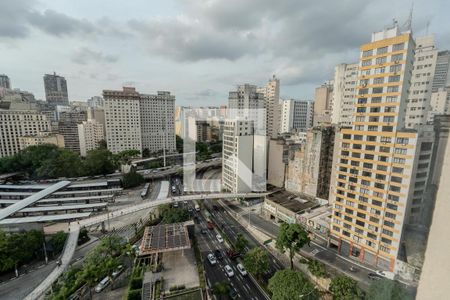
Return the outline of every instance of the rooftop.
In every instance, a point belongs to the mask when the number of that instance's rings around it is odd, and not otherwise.
[[[140,247],[140,251],[139,255],[143,256],[151,254],[187,249],[191,247],[187,228],[189,225],[193,225],[193,221],[188,221],[183,223],[162,224],[145,228],[143,238]]]
[[[309,208],[312,208],[318,205],[315,201],[313,197],[301,196],[292,193],[284,190],[278,190],[266,196],[266,200],[267,199],[295,213],[300,213]]]

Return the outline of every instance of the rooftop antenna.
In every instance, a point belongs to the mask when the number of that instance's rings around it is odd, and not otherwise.
[[[430,20],[428,20],[426,26],[426,35],[428,35],[429,31],[430,24]]]
[[[413,16],[414,2],[412,2],[410,11],[409,16],[405,23],[403,24],[403,28],[407,31],[411,31],[412,33],[412,20]]]

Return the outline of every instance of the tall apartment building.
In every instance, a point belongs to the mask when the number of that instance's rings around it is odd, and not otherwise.
[[[175,96],[170,94],[168,91],[158,91],[156,95],[140,94],[140,102],[142,149],[149,149],[150,153],[160,151],[164,149],[168,152],[175,152],[176,150],[174,117],[175,113]]]
[[[434,35],[416,38],[416,47],[414,59],[414,63],[412,72],[411,85],[407,102],[406,122],[405,125],[406,128],[414,128],[417,126],[421,126],[426,124],[429,118],[428,113],[430,109],[430,104],[432,89],[433,79],[435,72],[438,51],[435,46]]]
[[[324,199],[328,199],[330,186],[333,158],[334,144],[336,128],[331,126],[320,126],[309,129],[306,133],[306,139],[296,151],[291,151],[287,167],[285,187],[290,192],[306,194]]]
[[[450,50],[445,50],[447,51],[441,51],[437,53],[436,65],[433,80],[432,88],[432,92],[436,92],[441,88],[445,88],[450,86]]]
[[[85,157],[89,151],[99,148],[99,142],[104,139],[104,129],[103,124],[97,122],[97,121],[90,119],[92,120],[84,121],[77,125],[78,129],[79,144],[80,152],[81,156]]]
[[[78,110],[72,108],[68,111],[62,111],[59,115],[58,127],[57,132],[64,136],[65,148],[75,152],[80,153],[80,145],[78,129],[78,124],[79,124],[87,120],[87,112]]]
[[[11,89],[10,80],[8,76],[4,74],[0,74],[0,87],[7,89]]]
[[[266,112],[266,126],[267,136],[272,138],[276,138],[280,129],[281,108],[280,105],[280,82],[274,74],[273,76],[264,87],[258,88],[258,92],[260,92],[264,95],[264,99]]]
[[[56,73],[52,74],[45,74],[43,78],[44,78],[44,84],[46,100],[48,103],[54,106],[59,105],[69,105],[67,86],[67,83],[64,77],[58,75]]]
[[[354,111],[356,100],[357,79],[358,73],[358,64],[340,64],[335,67],[334,83],[333,88],[333,99],[331,113],[331,123],[334,124],[344,126],[350,126],[354,120]]]
[[[306,131],[313,126],[313,120],[314,102],[307,100],[290,100],[282,100],[280,103],[281,108],[281,112],[280,133],[285,133],[293,131],[291,130],[300,131]]]
[[[265,107],[265,103],[264,94],[258,91],[257,87],[253,85],[247,84],[242,85],[238,85],[236,91],[229,91],[229,101],[227,117],[229,118],[242,117],[249,117],[253,120],[257,120],[260,124],[259,128],[261,128],[261,124],[266,130],[266,136],[267,134],[266,119],[267,111],[266,115],[262,116],[262,114],[257,111],[252,112],[250,116],[250,110],[258,110],[262,111]]]
[[[333,105],[333,95],[334,81],[328,81],[323,84],[315,89],[314,104],[313,126],[321,125],[322,124],[326,125],[331,124],[331,113]]]
[[[401,33],[397,26],[372,34],[372,41],[361,46],[358,79],[357,99],[355,121],[350,129],[343,129],[336,141],[336,151],[330,195],[330,201],[333,205],[333,211],[330,232],[330,244],[338,247],[340,253],[390,271],[394,270],[401,243],[402,231],[408,212],[409,201],[415,181],[416,158],[422,147],[418,133],[411,130],[402,130],[405,126],[405,112],[413,65],[415,44],[410,32]],[[423,150],[427,151],[430,145],[426,144]]]
[[[164,150],[168,152],[174,152],[176,148],[175,143],[175,127],[174,123],[175,97],[168,92],[157,91],[157,95],[148,95],[138,93],[134,88],[128,87],[124,87],[122,91],[115,91],[107,90],[103,91],[106,129],[106,139],[108,147],[114,154],[126,150],[135,149],[141,151],[148,148],[151,153]]]
[[[51,129],[50,123],[44,115],[35,110],[17,110],[11,107],[11,109],[0,109],[0,157],[10,156],[16,154],[21,150],[20,137],[25,136],[35,136],[42,132],[49,132]]]
[[[227,191],[235,193],[265,190],[266,168],[266,136],[256,135],[255,132],[254,121],[236,118],[225,120],[223,138],[223,149],[222,182],[223,188]]]

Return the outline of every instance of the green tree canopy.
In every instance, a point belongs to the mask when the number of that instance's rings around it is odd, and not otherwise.
[[[405,300],[414,299],[414,297],[408,293],[404,286],[397,281],[395,281],[383,278],[384,279],[374,281],[370,286],[366,299],[371,300]]]
[[[334,300],[358,300],[362,298],[362,292],[358,286],[357,287],[357,282],[350,278],[345,276],[337,276],[339,277],[334,277],[331,281],[330,285],[329,290],[332,295]]]
[[[261,278],[263,274],[269,270],[269,258],[267,250],[260,247],[255,247],[245,254],[243,259],[243,263],[246,269],[256,277]]]
[[[58,232],[52,236],[49,242],[53,250],[53,254],[54,252],[55,254],[61,252],[64,247],[67,236],[67,233],[63,232],[64,231],[60,231]]]
[[[247,245],[248,245],[248,241],[240,232],[237,236],[235,244],[235,247],[236,251],[242,253]]]
[[[84,164],[85,173],[90,174],[108,174],[113,173],[116,169],[114,162],[113,154],[109,150],[100,148],[100,149],[91,150],[87,154]]]
[[[290,263],[291,269],[293,269],[293,258],[297,252],[299,252],[302,247],[310,242],[307,232],[298,224],[294,223],[294,224],[283,223],[280,228],[278,236],[276,242],[276,248],[284,253],[286,250],[289,251]]]
[[[222,295],[226,295],[229,293],[230,289],[228,282],[224,281],[220,282],[216,282],[213,286],[212,290],[214,295],[216,295],[220,297],[221,299]]]
[[[176,223],[180,222],[184,222],[190,219],[190,217],[189,213],[186,209],[179,207],[176,208],[168,204],[164,204],[166,205],[160,205],[159,208],[160,215],[163,223],[168,224]]]
[[[145,181],[144,177],[140,174],[134,171],[131,171],[131,172],[124,174],[122,178],[122,184],[124,188],[130,188],[138,186],[144,182]]]
[[[315,289],[313,285],[304,277],[302,273],[288,269],[276,271],[275,275],[269,280],[268,289],[272,292],[272,300],[290,300],[301,299],[308,300],[319,299],[318,293]]]
[[[326,277],[327,274],[326,271],[324,264],[316,260],[312,259],[308,262],[308,269],[311,273],[312,274],[317,277]]]

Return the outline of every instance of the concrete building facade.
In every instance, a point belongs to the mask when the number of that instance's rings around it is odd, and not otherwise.
[[[287,133],[293,131],[306,131],[311,128],[313,124],[314,102],[307,100],[283,100],[280,102],[281,110],[280,133]]]
[[[10,80],[8,76],[4,74],[0,74],[0,87],[3,88],[7,89],[11,89],[11,87]]]
[[[48,103],[54,106],[59,105],[69,105],[67,86],[67,83],[64,77],[58,75],[56,73],[52,74],[44,74],[44,84],[46,100]]]
[[[41,132],[47,132],[51,131],[50,123],[47,119],[46,116],[34,110],[18,110],[0,109],[0,157],[10,156],[16,154],[21,150],[20,137],[25,136],[33,136],[37,135]]]
[[[313,126],[321,125],[322,124],[327,125],[331,124],[331,115],[333,104],[333,95],[334,81],[328,81],[323,84],[315,89],[314,104]]]
[[[61,148],[65,148],[64,138],[62,135],[58,134],[54,134],[50,132],[39,132],[38,134],[29,136],[21,136],[19,139],[20,149],[22,150],[30,146],[46,144],[52,144],[57,146]]]
[[[267,135],[271,138],[277,138],[280,128],[281,109],[280,104],[280,80],[273,74],[273,78],[269,80],[267,84],[263,87],[257,89],[257,91],[263,94],[264,98],[264,107],[266,110],[266,129]]]
[[[356,99],[357,78],[358,72],[358,64],[338,64],[335,68],[333,91],[333,99],[331,113],[331,123],[333,124],[345,126],[350,126],[354,119],[354,115]]]
[[[77,125],[78,129],[79,142],[80,154],[81,156],[85,157],[89,151],[99,148],[99,142],[105,139],[104,133],[104,129],[103,124],[99,123],[94,120],[87,120],[89,121],[84,121],[80,124]]]
[[[75,152],[80,153],[80,144],[78,132],[78,124],[82,123],[82,122],[87,120],[87,115],[86,111],[82,111],[72,108],[68,111],[64,111],[59,114],[58,128],[57,131],[60,134],[64,136],[65,148]]]

